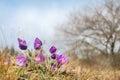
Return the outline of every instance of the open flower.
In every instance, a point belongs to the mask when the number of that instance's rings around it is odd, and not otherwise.
[[[51,46],[51,49],[50,47],[49,52],[53,54],[54,53],[56,52],[57,48],[55,46]]]
[[[26,65],[26,58],[22,55],[18,55],[16,58],[16,64],[22,67]]]
[[[27,49],[27,45],[26,41],[19,38],[18,37],[19,47],[21,50],[26,50]]]
[[[40,53],[39,55],[38,53],[38,57],[34,59],[36,61],[34,62],[40,63],[44,61],[45,59],[44,55]]]
[[[42,41],[38,38],[36,38],[34,42],[34,49],[38,50],[41,49],[42,43]]]
[[[62,55],[58,55],[56,59],[57,59],[57,61],[58,65],[62,65],[66,63],[67,63],[67,57],[61,54]]]

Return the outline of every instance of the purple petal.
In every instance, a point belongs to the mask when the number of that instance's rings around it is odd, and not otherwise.
[[[23,59],[21,60],[25,59],[23,60],[27,59],[22,55],[18,55],[16,58],[16,59],[20,60]]]
[[[53,65],[52,68],[52,70],[56,70],[57,66],[55,65]]]
[[[67,57],[66,57],[63,55],[58,55],[57,58],[57,62],[59,65],[63,65],[63,64],[67,63]]]
[[[16,64],[22,67],[26,65],[26,61],[17,61]]]
[[[55,46],[51,46],[51,48],[49,50],[50,53],[55,53],[57,49]]]
[[[41,62],[40,58],[35,58],[35,60],[34,58],[35,62],[40,63]]]
[[[38,57],[34,59],[36,61],[34,62],[40,63],[44,61],[45,59],[44,55],[42,54],[38,54]]]
[[[19,38],[18,37],[19,48],[22,50],[26,50],[27,49],[27,45],[26,41]]]
[[[36,38],[34,42],[34,49],[38,50],[41,49],[42,43],[42,41],[38,38]]]
[[[56,58],[58,54],[54,53],[51,55],[52,60],[53,59],[57,59]]]
[[[39,54],[39,56],[41,60],[42,63],[45,59],[44,55],[43,54]]]
[[[18,55],[16,58],[16,64],[20,66],[21,66],[21,67],[26,65],[26,58],[22,55]]]

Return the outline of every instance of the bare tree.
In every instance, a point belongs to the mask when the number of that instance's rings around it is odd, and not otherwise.
[[[70,46],[71,51],[78,51],[76,52],[72,52],[75,53],[77,56],[78,54],[76,53],[86,53],[87,56],[92,55],[101,54],[105,55],[112,54],[112,55],[116,53],[120,53],[120,2],[119,4],[118,0],[114,0],[112,1],[106,2],[100,6],[95,8],[96,9],[89,11],[83,13],[85,14],[81,14],[84,12],[80,12],[78,11],[70,14],[70,18],[69,16],[68,21],[61,25],[60,26],[58,30],[60,31],[56,33],[58,34],[57,35],[61,36],[61,39],[63,39],[67,45],[69,48]]]

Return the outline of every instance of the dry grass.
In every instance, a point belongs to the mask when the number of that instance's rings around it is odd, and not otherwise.
[[[2,52],[1,50],[0,57],[0,80],[120,80],[120,70],[114,70],[110,68],[93,67],[92,68],[90,67],[81,65],[80,61],[78,60],[69,60],[68,64],[66,64],[62,69],[61,67],[60,71],[51,71],[49,68],[49,66],[46,67],[48,67],[45,72],[46,73],[41,72],[39,69],[35,69],[34,67],[39,65],[35,64],[31,64],[35,66],[31,66],[33,67],[28,66],[23,68],[21,68],[15,65],[15,56],[8,56],[8,55],[6,56],[7,53],[4,49]],[[9,61],[9,63],[6,63],[6,61]]]
[[[73,60],[71,61],[67,64],[65,68],[67,72],[67,73],[76,75],[79,79],[80,80],[120,80],[120,70],[116,69],[114,69],[110,66],[95,66],[97,65],[93,66],[94,64],[92,66],[88,65],[90,66],[84,64],[81,62],[79,61],[81,60]]]

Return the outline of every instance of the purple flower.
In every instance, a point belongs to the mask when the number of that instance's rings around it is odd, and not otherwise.
[[[52,59],[56,59],[58,55],[57,53],[53,53],[51,56]]]
[[[66,63],[67,63],[67,57],[63,55],[58,55],[57,57],[57,61],[58,65],[62,65]]]
[[[26,65],[26,58],[22,55],[18,55],[16,58],[16,64],[22,67]]]
[[[52,59],[56,59],[56,54],[52,54],[51,57]]]
[[[42,43],[42,41],[38,38],[36,38],[34,42],[34,49],[38,50],[41,49]]]
[[[19,47],[21,50],[26,50],[27,48],[27,46],[26,41],[19,38],[18,37]]]
[[[52,70],[56,70],[57,66],[56,65],[52,65]]]
[[[55,46],[51,46],[51,49],[50,47],[49,52],[53,54],[54,53],[56,52],[57,48]]]
[[[34,59],[36,61],[34,62],[40,63],[44,61],[45,59],[44,55],[42,54],[38,54],[38,57]]]

